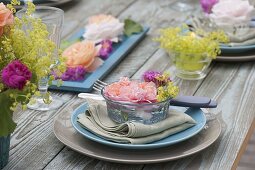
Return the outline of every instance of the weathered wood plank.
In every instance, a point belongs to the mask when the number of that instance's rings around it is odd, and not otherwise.
[[[192,167],[195,169],[231,169],[240,147],[255,116],[255,105],[252,99],[255,97],[255,87],[251,84],[255,84],[255,65],[251,63],[246,63],[244,64],[216,64],[210,73],[196,93],[196,95],[206,95],[215,99],[220,103],[217,109],[213,109],[212,112],[217,114],[223,122],[223,132],[220,138],[212,146],[198,154],[192,156],[184,159],[172,162],[152,165],[146,165],[145,170],[154,168],[155,169],[160,169],[164,167],[164,169],[184,169]]]
[[[156,6],[152,3],[147,4],[147,1],[139,1],[134,4],[128,9],[120,15],[120,18],[125,18],[126,16],[130,16],[136,20],[146,25],[150,25],[151,29],[145,40],[140,43],[138,47],[127,56],[118,67],[114,70],[112,74],[106,78],[106,81],[113,81],[117,79],[121,76],[132,76],[135,72],[136,74],[131,78],[139,78],[142,73],[142,70],[146,69],[153,69],[157,68],[163,71],[169,68],[170,64],[169,57],[161,50],[157,51],[158,49],[158,44],[152,41],[152,37],[153,39],[157,33],[158,25],[165,26],[173,25],[174,24],[178,24],[187,18],[186,15],[177,13],[169,8],[171,3],[163,1],[158,1],[160,7]],[[180,81],[184,88],[187,89],[184,93],[192,95],[202,81],[192,81],[194,82],[186,81]],[[65,163],[62,165],[56,166],[61,159],[58,157],[63,157],[63,155],[68,155],[66,150],[64,150],[45,168],[50,169],[56,167],[60,169],[65,167]],[[135,12],[142,8],[151,9],[146,11],[142,14]],[[107,163],[103,161],[100,161],[99,164],[106,165],[104,164],[110,165],[107,167],[114,167],[115,164]],[[83,161],[79,160],[79,164],[84,164],[84,169],[86,166],[86,159]],[[119,169],[127,168],[127,165],[121,163]],[[179,20],[177,21],[173,19],[173,18],[178,16],[179,16]],[[144,18],[149,18],[152,19],[148,21],[144,21]],[[69,156],[71,160],[72,158],[75,163],[75,156],[73,159],[71,154]],[[190,89],[190,84],[194,84],[193,86],[193,90]],[[169,15],[173,17],[169,19]],[[162,15],[163,11],[166,14]],[[144,66],[140,69],[141,66]],[[137,74],[137,70],[139,69]]]
[[[85,22],[86,24],[87,17],[97,14],[103,13],[107,14],[111,14],[115,16],[118,16],[123,10],[124,9],[128,8],[134,1],[135,0],[121,1],[114,0],[114,1],[109,0],[105,1],[95,1],[77,0],[79,1],[74,1],[74,2],[70,7],[70,3],[65,6],[63,6],[63,10],[65,11],[65,18],[64,33],[64,38],[66,38],[71,35],[72,35],[72,33],[80,29],[80,28],[84,28]]]
[[[150,30],[148,34],[142,42],[122,61],[111,73],[112,74],[103,80],[107,82],[112,82],[117,80],[122,76],[126,76],[130,77],[135,74],[138,69],[139,68],[146,63],[149,58],[156,52],[158,48],[158,44],[152,40],[158,33],[158,29],[164,27],[176,25],[182,22],[187,19],[186,13],[179,13],[173,10],[171,10],[170,6],[175,1],[167,1],[161,0],[157,1],[157,6],[154,1],[139,0],[141,1],[138,1],[120,15],[120,18],[125,18],[129,17],[135,20],[144,25],[150,26]],[[161,67],[160,65],[157,66]]]
[[[62,169],[60,170],[77,169],[106,169],[119,170],[119,169],[123,170],[127,169],[134,170],[138,170],[142,169],[143,165],[123,165],[115,163],[110,163],[102,161],[98,162],[98,160],[92,159],[68,148],[69,147],[65,147],[61,152],[45,169],[45,170]]]
[[[70,105],[79,101],[75,95],[68,93],[61,93],[59,92],[54,94],[61,96],[69,102],[56,111],[42,112],[28,110],[24,112],[22,111],[15,113],[14,117],[16,122],[18,122],[18,127],[12,135],[11,144],[10,157],[9,162],[5,169],[41,169],[47,165],[64,146],[64,145],[57,140],[53,133],[52,129],[52,125],[54,117],[58,114],[64,109],[68,109]],[[118,13],[126,8],[131,4],[132,4],[133,0],[123,1],[122,2],[109,0],[105,1],[81,1],[75,4],[73,8],[68,8],[67,15],[75,15],[78,22],[73,22],[76,20],[67,17],[66,22],[71,21],[69,25],[79,23],[85,18],[91,14],[88,12],[87,14],[81,15],[82,11],[92,11],[93,14],[103,11],[107,13],[111,13],[114,15],[118,15]],[[108,8],[112,5],[119,8]],[[76,28],[80,25],[76,26]],[[74,29],[70,29],[71,31]]]

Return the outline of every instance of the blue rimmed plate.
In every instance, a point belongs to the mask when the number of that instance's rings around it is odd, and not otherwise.
[[[53,82],[53,85],[50,86],[49,89],[66,91],[77,92],[89,92],[92,90],[94,82],[98,79],[101,79],[107,75],[112,69],[116,67],[121,60],[142,40],[145,36],[149,29],[148,27],[144,27],[144,28],[143,32],[136,34],[134,34],[128,37],[124,36],[122,38],[122,42],[113,45],[113,51],[110,55],[109,58],[105,60],[102,66],[101,66],[96,70],[90,74],[86,74],[85,79],[82,81],[63,81],[63,84],[59,87],[58,87],[56,82]],[[78,39],[82,37],[84,31],[83,29],[78,32],[72,37],[71,36],[70,41],[73,41]]]
[[[222,53],[225,54],[231,54],[242,53],[251,51],[255,49],[255,44],[249,45],[238,46],[234,46],[234,47],[222,44],[220,47]],[[250,23],[250,27],[255,27],[255,21],[252,20]]]
[[[255,43],[254,45],[250,45],[238,46],[230,47],[232,46],[222,45],[220,47],[221,51],[223,54],[228,53],[241,53],[251,51],[255,49]]]
[[[132,149],[151,149],[163,147],[178,143],[185,140],[190,138],[199,133],[203,128],[206,123],[206,118],[202,110],[195,108],[189,108],[185,113],[191,116],[197,123],[196,125],[183,131],[167,137],[158,141],[146,144],[128,144],[118,143],[106,140],[85,129],[77,122],[77,118],[79,114],[84,113],[87,108],[87,104],[85,103],[84,103],[74,110],[74,111],[71,116],[71,122],[73,126],[80,134],[84,136],[84,137],[96,142],[106,145],[119,148]]]

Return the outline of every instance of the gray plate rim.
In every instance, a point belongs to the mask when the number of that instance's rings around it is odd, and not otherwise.
[[[91,141],[87,139],[81,135],[72,127],[70,119],[64,119],[68,122],[59,121],[59,119],[63,113],[61,113],[54,119],[53,126],[53,131],[58,140],[73,150],[90,157],[106,161],[120,163],[145,164],[162,162],[174,160],[186,157],[201,151],[208,147],[216,141],[219,137],[221,133],[221,122],[217,119],[208,122],[209,126],[208,128],[211,128],[210,125],[213,125],[215,129],[211,130],[217,133],[209,137],[207,133],[199,134],[190,139],[199,140],[195,138],[203,137],[203,135],[208,137],[209,139],[201,144],[197,146],[199,148],[192,149],[188,149],[188,151],[183,154],[178,154],[174,156],[170,156],[171,152],[168,152],[177,147],[184,148],[181,146],[177,146],[187,143],[188,140],[168,147],[164,147],[160,149],[144,150],[136,150],[132,151],[125,149],[116,148],[103,145],[96,142]],[[68,124],[68,128],[67,126],[64,130],[63,127],[59,127],[59,123],[64,124]],[[74,139],[67,138],[65,134],[61,132],[64,131],[69,135]],[[146,158],[148,151],[152,153],[150,158]],[[160,153],[161,158],[156,158],[155,154]],[[75,137],[78,141],[75,143],[71,141],[74,140]],[[80,141],[83,145],[79,144],[79,139],[83,140]],[[71,111],[68,116],[71,117]],[[105,153],[101,153],[102,149]]]

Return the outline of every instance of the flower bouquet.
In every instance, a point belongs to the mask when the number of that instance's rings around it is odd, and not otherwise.
[[[170,55],[176,68],[176,75],[181,78],[185,79],[194,80],[202,79],[206,76],[205,71],[213,59],[215,59],[218,54],[220,54],[220,42],[227,42],[228,40],[227,36],[225,35],[223,31],[206,32],[202,30],[195,30],[192,32],[190,32],[187,25],[182,25],[184,26],[173,28],[175,27],[166,28],[160,30],[160,36],[154,40],[160,43],[160,47],[166,50]]]
[[[56,61],[51,58],[56,48],[54,43],[48,39],[48,32],[46,26],[42,23],[40,19],[29,17],[35,9],[34,4],[29,2],[26,14],[28,16],[21,18],[14,17],[15,9],[12,5],[19,5],[18,0],[12,0],[12,4],[6,6],[2,3],[0,3],[0,75],[0,103],[2,104],[0,114],[0,149],[1,153],[0,162],[1,168],[7,163],[8,157],[8,152],[2,149],[8,149],[2,145],[2,140],[4,140],[14,131],[16,124],[12,119],[12,114],[16,107],[21,104],[22,108],[26,109],[28,103],[34,94],[39,95],[37,91],[37,83],[41,78],[49,76],[52,71],[52,65],[54,65]],[[59,75],[61,71],[64,71],[64,65],[59,61],[60,64],[55,67]],[[7,159],[3,157],[7,152]],[[51,81],[53,78],[51,75]]]
[[[143,32],[143,27],[139,24],[135,22],[130,19],[127,19],[123,22],[111,15],[100,14],[93,16],[89,17],[86,25],[85,26],[85,31],[81,38],[77,39],[72,42],[65,41],[62,46],[64,49],[63,55],[66,59],[66,63],[67,69],[65,73],[59,77],[65,81],[84,81],[85,77],[92,73],[104,64],[104,63],[122,42],[124,35],[127,37],[133,34]]]

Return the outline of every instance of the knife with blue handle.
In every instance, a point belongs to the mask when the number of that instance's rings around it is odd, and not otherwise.
[[[175,106],[187,107],[204,108],[216,108],[217,106],[217,102],[207,97],[191,96],[179,96],[170,100],[170,105]]]

